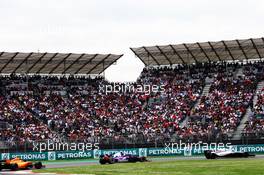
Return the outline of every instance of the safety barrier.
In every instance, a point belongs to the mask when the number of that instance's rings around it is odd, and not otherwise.
[[[78,159],[99,158],[100,155],[107,154],[111,154],[122,151],[125,154],[129,154],[141,156],[193,156],[202,155],[204,150],[209,148],[203,147],[198,147],[200,148],[192,147],[191,149],[188,147],[181,149],[166,147],[162,148],[144,148],[122,149],[100,150],[78,151],[57,151],[45,152],[39,153],[41,152],[11,153],[1,153],[1,160],[10,159],[17,157],[19,157],[26,160],[57,160],[74,159]],[[257,144],[255,145],[240,145],[232,146],[232,149],[236,149],[234,150],[239,151],[254,153],[259,154],[264,154],[264,144]]]

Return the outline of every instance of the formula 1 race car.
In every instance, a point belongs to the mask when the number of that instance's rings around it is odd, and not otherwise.
[[[101,155],[99,161],[100,164],[104,164],[108,163],[110,164],[117,163],[134,162],[144,162],[149,161],[145,158],[147,157],[142,157],[136,156],[129,154],[125,154],[115,155],[117,154],[112,155],[104,154],[106,155]]]
[[[19,158],[13,158],[15,159],[8,160],[4,160],[0,161],[0,172],[3,169],[8,169],[12,171],[15,171],[23,169],[30,169],[34,168],[36,169],[40,169],[44,167],[41,162],[36,162],[34,163],[29,161],[25,161]]]
[[[207,159],[225,158],[245,158],[252,157],[256,156],[254,154],[250,154],[247,152],[242,152],[230,150],[219,150],[215,151],[211,150],[208,150],[204,151],[204,154]]]

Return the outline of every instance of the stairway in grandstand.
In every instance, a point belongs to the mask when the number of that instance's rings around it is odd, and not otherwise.
[[[34,118],[35,117],[38,121],[44,122],[43,123],[47,124],[47,126],[52,132],[57,134],[60,138],[60,140],[65,140],[65,137],[60,133],[56,130],[51,128],[47,123],[47,121],[43,120],[39,115],[31,110],[27,110],[24,103],[23,102],[18,100],[22,108],[26,111],[30,112]]]
[[[187,124],[189,119],[189,116],[187,116],[180,124],[180,126],[181,128],[186,127]]]
[[[10,125],[6,122],[0,122],[0,132],[2,132],[2,129],[6,129],[12,127],[11,125]],[[8,147],[4,141],[0,140],[0,153],[1,151],[1,150],[5,149],[9,148]]]
[[[8,147],[5,143],[4,141],[0,141],[0,151],[8,148]]]
[[[207,83],[204,88],[201,96],[208,96],[210,88],[211,88],[211,83]],[[200,100],[197,101],[200,102]],[[197,103],[197,105],[198,105],[198,104]]]
[[[237,140],[241,139],[243,128],[244,130],[245,124],[249,119],[250,115],[252,112],[250,108],[251,107],[248,107],[245,114],[242,119],[239,126],[238,125],[237,129],[233,135],[232,140]],[[257,97],[259,92],[261,91],[264,86],[264,81],[258,83],[257,88],[255,94],[253,98],[253,105],[255,105],[257,101]]]
[[[204,96],[208,96],[210,89],[211,85],[211,81],[210,81],[208,82],[207,82],[203,89],[203,91],[201,95],[201,97]],[[185,127],[187,125],[189,118],[189,116],[188,116],[180,123],[180,127]],[[193,107],[193,109],[199,105],[200,101],[200,99],[198,100],[197,101]]]
[[[238,68],[234,74],[236,78],[240,76],[243,76],[243,68]]]

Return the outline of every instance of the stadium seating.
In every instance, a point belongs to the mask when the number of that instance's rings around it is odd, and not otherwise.
[[[82,140],[88,141],[113,139],[120,142],[128,141],[135,142],[149,142],[163,140],[175,141],[181,139],[187,141],[197,141],[201,140],[208,141],[212,139],[224,140],[230,138],[238,126],[248,107],[252,106],[256,88],[258,83],[263,80],[263,62],[241,64],[220,62],[189,65],[180,65],[173,67],[160,67],[144,68],[137,82],[128,84],[121,83],[117,85],[122,86],[130,85],[134,87],[146,85],[164,87],[162,92],[161,88],[147,93],[140,91],[104,92],[100,91],[100,87],[112,86],[116,84],[107,81],[101,77],[94,78],[86,77],[20,76],[15,75],[0,77],[1,90],[0,95],[0,122],[7,122],[10,127],[1,130],[1,139],[10,142],[31,142],[35,140],[55,139]],[[263,90],[254,108],[254,114],[246,126],[245,131],[252,132],[263,130]],[[211,84],[208,96],[201,96],[206,82]],[[188,123],[182,127],[181,122],[188,118]]]
[[[258,98],[257,102],[252,110],[253,111],[252,116],[251,116],[249,121],[247,122],[245,127],[244,129],[244,133],[245,135],[249,135],[254,136],[258,138],[262,137],[264,134],[264,87],[260,93],[259,95],[258,93]]]
[[[10,128],[6,128],[1,130],[0,136],[1,140],[5,140],[9,142],[11,142],[15,141],[20,143],[27,142],[31,142],[34,140],[39,140],[52,139],[56,138],[56,134],[49,130],[45,124],[37,119],[20,104],[19,101],[14,98],[10,97],[4,98],[6,97],[1,96],[0,99],[0,121],[9,123],[11,126]]]

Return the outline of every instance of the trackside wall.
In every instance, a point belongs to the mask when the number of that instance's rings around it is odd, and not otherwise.
[[[1,153],[0,158],[2,159],[0,160],[11,159],[17,157],[19,157],[25,160],[54,160],[77,159],[85,159],[92,158],[97,159],[101,155],[106,154],[110,154],[121,151],[126,154],[129,154],[141,156],[194,156],[203,155],[204,148],[188,148],[182,149],[184,150],[173,148],[166,147],[162,148],[144,148],[122,149],[101,150],[79,151],[61,151],[41,152],[43,153],[37,152],[30,152],[22,153],[24,152],[14,153]],[[236,145],[233,149],[237,150],[235,151],[240,151],[253,153],[258,154],[264,154],[264,144],[257,144],[255,145]]]

